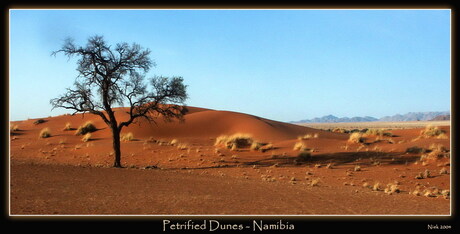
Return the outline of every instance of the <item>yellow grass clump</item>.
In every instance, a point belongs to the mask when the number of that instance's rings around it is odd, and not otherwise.
[[[213,145],[218,146],[223,146],[229,149],[235,150],[241,148],[243,148],[251,146],[254,141],[251,135],[247,134],[238,133],[231,135],[222,135],[216,138],[215,144]]]
[[[254,141],[254,143],[253,141],[250,147],[251,150],[256,151],[260,150],[260,148],[264,145],[263,143]]]
[[[386,194],[390,195],[394,193],[399,193],[400,191],[400,189],[398,185],[393,183],[389,183],[388,185],[387,183],[387,186],[384,191]]]
[[[316,178],[312,180],[310,184],[311,187],[318,186],[318,185],[320,181],[320,179],[318,178]]]
[[[260,148],[260,151],[264,152],[269,150],[274,149],[274,148],[273,144],[269,143],[265,145]]]
[[[300,151],[307,151],[309,150],[306,145],[302,142],[296,142],[293,148],[293,150]]]
[[[333,132],[338,133],[349,133],[349,131],[343,128],[335,128],[331,131]]]
[[[375,191],[381,191],[381,184],[378,182],[377,182],[373,185],[372,190]]]
[[[361,167],[359,165],[355,165],[354,169],[352,170],[357,171],[361,171]]]
[[[443,145],[439,144],[433,144],[435,143],[431,144],[427,151],[429,153],[422,152],[425,153],[421,155],[420,160],[420,161],[424,162],[429,161],[436,161],[437,159],[445,157],[446,158],[450,156],[449,151],[449,149],[445,148]]]
[[[298,136],[297,139],[300,140],[307,140],[313,138],[318,138],[319,136],[319,134],[317,133],[313,134],[306,134],[302,136]]]
[[[87,121],[87,122],[80,126],[78,128],[75,133],[75,135],[85,135],[87,133],[93,132],[97,130],[97,129],[94,124],[90,121]]]
[[[188,144],[184,143],[177,143],[177,149],[181,150],[185,150],[188,149]]]
[[[91,133],[87,133],[82,137],[82,141],[84,142],[88,142],[91,138],[92,134]]]
[[[41,130],[39,134],[39,138],[46,138],[51,137],[51,133],[49,128],[45,128]]]
[[[19,126],[17,125],[13,125],[10,127],[10,131],[12,131],[10,132],[17,131],[19,130]]]
[[[127,141],[131,141],[134,140],[134,136],[132,132],[128,132],[130,133],[122,134],[121,135],[121,140],[127,142]]]
[[[394,136],[391,133],[387,132],[385,132],[385,129],[368,129],[364,134],[364,136],[381,136],[379,137],[385,136],[389,137]]]
[[[67,122],[65,125],[64,129],[62,130],[67,131],[71,130],[71,123]]]
[[[348,142],[357,143],[362,143],[364,141],[363,134],[360,132],[355,132],[351,134],[350,135],[350,136],[348,140]]]
[[[444,166],[439,172],[440,175],[447,174],[449,174],[449,172]]]
[[[441,139],[446,139],[448,138],[444,131],[438,128],[439,127],[434,127],[431,125],[427,125],[425,129],[420,132],[420,135],[426,138],[433,137],[437,137]]]

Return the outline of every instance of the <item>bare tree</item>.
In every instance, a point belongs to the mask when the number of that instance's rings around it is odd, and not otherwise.
[[[86,47],[76,46],[72,39],[67,39],[61,49],[53,52],[52,55],[63,53],[69,57],[75,56],[79,57],[77,64],[78,75],[72,88],[68,88],[66,93],[61,96],[50,101],[53,108],[63,108],[73,110],[73,114],[80,113],[89,113],[100,116],[112,131],[114,156],[114,167],[121,167],[120,133],[123,127],[127,126],[141,118],[153,122],[160,117],[168,121],[175,119],[183,120],[183,115],[188,111],[184,103],[187,98],[186,87],[183,83],[183,77],[174,77],[170,78],[158,76],[149,79],[149,84],[145,82],[145,75],[154,64],[149,58],[150,50],[144,49],[137,44],[118,43],[113,50],[106,43],[102,36],[89,37]],[[128,107],[129,120],[118,123],[115,114],[114,105]]]

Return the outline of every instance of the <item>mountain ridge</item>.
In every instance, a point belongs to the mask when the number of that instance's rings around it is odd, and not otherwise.
[[[405,114],[397,114],[390,116],[386,116],[379,118],[369,116],[359,117],[358,116],[354,117],[342,117],[340,118],[330,114],[322,117],[318,117],[311,119],[306,119],[298,121],[292,121],[289,123],[330,123],[353,122],[371,122],[378,121],[383,122],[406,121],[427,121],[435,119],[439,116],[450,116],[450,111],[441,111],[436,112],[409,112]]]

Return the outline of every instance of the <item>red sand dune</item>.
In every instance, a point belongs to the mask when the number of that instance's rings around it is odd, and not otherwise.
[[[246,133],[251,135],[255,138],[262,141],[284,140],[293,139],[300,135],[322,132],[322,138],[329,138],[346,139],[346,136],[322,131],[306,127],[270,120],[254,116],[241,113],[227,111],[205,110],[200,111],[195,111],[186,115],[183,123],[176,122],[168,123],[161,121],[156,122],[158,125],[145,124],[145,120],[139,125],[131,125],[124,131],[131,131],[136,135],[143,137],[155,136],[156,137],[207,137],[216,137],[223,134],[228,135],[239,133]]]
[[[300,135],[320,133],[322,139],[333,139],[344,140],[349,137],[345,134],[333,133],[325,131],[287,123],[270,120],[242,113],[226,111],[220,111],[194,107],[189,107],[189,111],[185,116],[185,121],[181,122],[177,120],[170,122],[166,122],[160,118],[154,123],[141,119],[127,127],[123,128],[122,133],[132,132],[136,138],[147,139],[150,137],[159,138],[214,138],[220,135],[229,135],[237,133],[244,133],[252,135],[256,139],[262,141],[277,141],[295,139]],[[98,115],[86,114],[77,114],[73,116],[65,115],[49,118],[45,118],[47,122],[35,126],[32,124],[34,120],[26,121],[20,124],[35,129],[49,127],[53,130],[61,130],[68,121],[75,128],[87,121],[91,121],[101,130],[94,134],[96,137],[107,138],[111,138],[111,131]],[[116,108],[115,111],[118,122],[124,121],[128,119],[127,109],[123,108]]]

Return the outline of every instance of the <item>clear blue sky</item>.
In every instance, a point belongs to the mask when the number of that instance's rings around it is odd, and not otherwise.
[[[49,100],[63,94],[66,88],[72,86],[76,76],[76,59],[67,59],[64,55],[50,56],[51,52],[60,48],[65,38],[72,37],[78,45],[84,45],[90,36],[103,35],[110,45],[120,42],[137,43],[152,51],[151,57],[158,65],[148,75],[182,76],[188,87],[189,97],[186,105],[221,110],[242,112],[280,121],[291,121],[333,114],[339,117],[368,116],[378,117],[422,111],[449,111],[451,106],[450,85],[450,10],[10,10],[10,120],[18,120],[59,115],[69,111],[61,109],[51,110]]]

